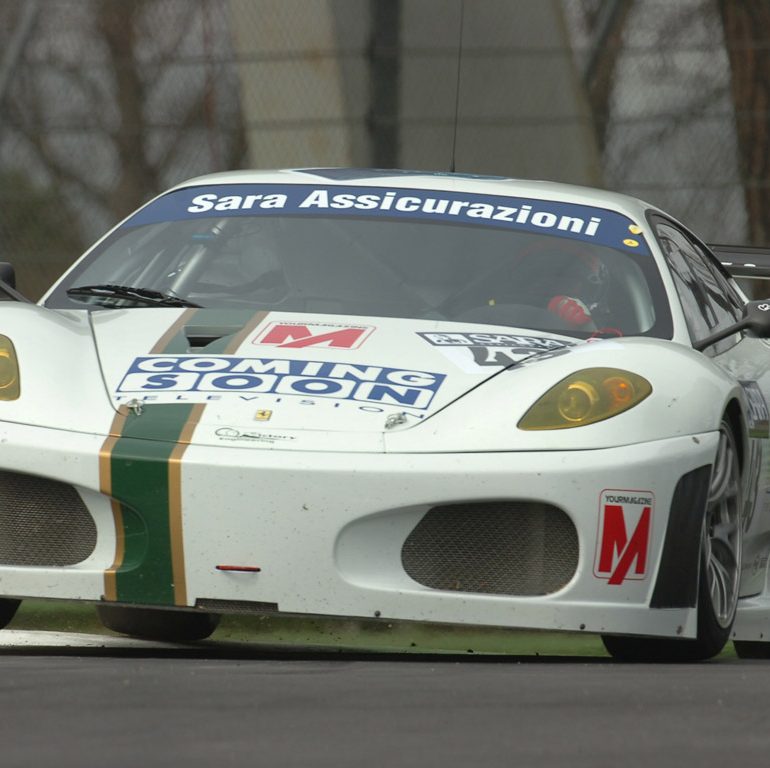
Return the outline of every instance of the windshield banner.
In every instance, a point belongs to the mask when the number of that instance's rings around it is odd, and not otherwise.
[[[292,215],[329,217],[336,216],[417,220],[480,226],[551,235],[595,243],[630,252],[649,254],[640,226],[624,215],[604,209],[564,202],[436,190],[351,186],[229,184],[225,185],[187,188],[171,192],[150,203],[125,222],[122,227],[132,227],[169,221],[202,219],[235,216],[281,216]]]

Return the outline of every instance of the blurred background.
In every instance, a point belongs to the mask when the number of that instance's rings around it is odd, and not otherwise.
[[[770,245],[770,2],[764,0],[471,0],[393,0],[0,0],[0,259],[14,262],[20,290],[33,299],[89,244],[143,202],[175,183],[199,174],[237,168],[368,166],[466,172],[573,182],[631,193],[667,210],[711,243]]]

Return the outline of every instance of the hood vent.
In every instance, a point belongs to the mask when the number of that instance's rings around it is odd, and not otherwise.
[[[184,329],[185,336],[188,342],[190,351],[204,348],[216,341],[227,336],[231,336],[242,330],[242,326],[230,325],[223,325],[219,326],[211,325],[187,325]]]

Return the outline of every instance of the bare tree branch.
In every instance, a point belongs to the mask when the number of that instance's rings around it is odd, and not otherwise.
[[[135,55],[137,16],[143,9],[145,0],[131,3],[103,3],[96,6],[96,27],[106,47],[109,62],[115,81],[115,96],[119,114],[118,125],[111,133],[118,159],[120,175],[108,198],[108,203],[116,218],[122,217],[155,194],[159,188],[157,170],[149,161],[146,144],[146,132],[140,128],[145,124],[144,107],[146,94]]]
[[[609,113],[617,66],[622,50],[622,42],[625,26],[633,6],[633,0],[602,0],[589,16],[589,21],[594,37],[590,56],[584,76],[586,91],[593,116],[594,128],[598,144],[601,150],[606,145],[610,118]]]
[[[770,27],[770,5],[764,0],[745,0],[739,3],[729,0],[718,0],[718,7],[724,30],[731,70],[731,88],[736,117],[741,176],[743,180],[749,225],[750,239],[753,244],[764,245],[770,242],[770,188],[765,184],[770,177],[770,128],[764,114],[770,107],[770,51],[766,45],[767,31]]]

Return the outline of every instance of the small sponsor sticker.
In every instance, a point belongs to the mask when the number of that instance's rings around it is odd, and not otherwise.
[[[221,440],[234,442],[263,443],[274,444],[277,442],[289,442],[295,440],[295,436],[274,433],[270,433],[251,431],[243,431],[229,427],[221,427],[216,430],[215,434]]]
[[[256,337],[252,340],[252,344],[276,346],[283,348],[293,348],[316,347],[340,349],[354,349],[360,347],[368,336],[374,331],[374,327],[363,325],[349,325],[321,323],[276,322],[271,323]]]
[[[603,490],[600,497],[599,524],[594,569],[594,575],[612,585],[622,584],[626,580],[644,580],[648,574],[648,560],[650,537],[654,507],[654,496],[650,491],[627,490],[611,490]]]
[[[446,333],[428,332],[418,332],[418,335],[433,346],[441,349],[442,354],[466,372],[476,372],[485,371],[492,367],[507,367],[537,355],[559,351],[571,346],[570,342],[555,339],[514,334],[470,332],[450,332]]]

